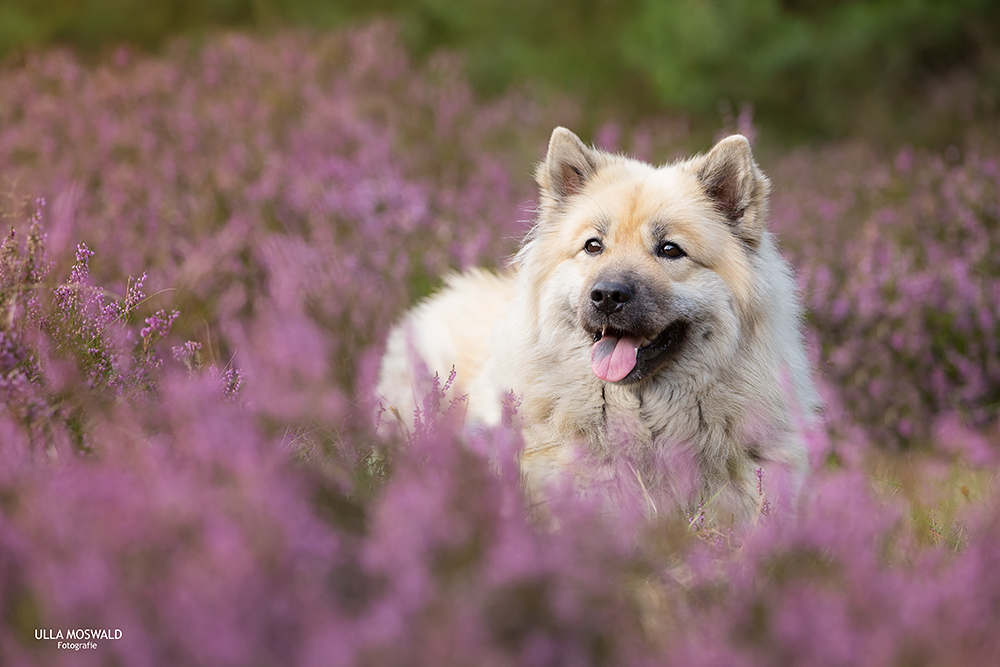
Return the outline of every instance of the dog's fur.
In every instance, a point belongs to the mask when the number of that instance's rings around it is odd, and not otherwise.
[[[818,405],[800,333],[800,311],[790,267],[779,255],[766,225],[769,183],[754,161],[748,141],[738,134],[721,140],[708,154],[660,167],[586,147],[573,132],[557,127],[535,176],[540,188],[539,218],[504,275],[476,270],[448,278],[444,289],[412,310],[390,336],[381,371],[379,393],[403,415],[414,414],[420,373],[457,371],[459,394],[468,393],[467,419],[472,423],[497,424],[510,392],[520,398],[518,414],[526,442],[521,464],[531,489],[543,489],[551,478],[578,469],[581,453],[591,460],[611,460],[624,451],[644,487],[670,487],[673,483],[663,461],[688,460],[697,471],[697,487],[684,492],[689,508],[711,499],[711,516],[725,520],[750,518],[760,504],[758,468],[777,465],[801,479],[808,465],[801,429],[810,420]],[[652,345],[633,354],[630,349],[652,339]]]

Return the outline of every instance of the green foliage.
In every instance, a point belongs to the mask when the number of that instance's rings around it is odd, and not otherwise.
[[[646,0],[622,34],[623,56],[626,63],[640,70],[653,87],[658,100],[693,113],[711,113],[720,102],[753,102],[760,121],[791,120],[799,130],[822,133],[850,129],[888,129],[864,126],[885,121],[887,114],[928,119],[907,106],[962,73],[988,79],[996,76],[997,54],[991,42],[1000,24],[1000,6],[976,0],[941,2],[937,0],[859,0],[831,3],[802,0],[755,0],[749,3],[732,0],[677,0],[667,3]],[[968,93],[961,103],[982,109],[996,105],[984,89]]]
[[[316,0],[161,0],[152,3],[147,0],[0,0],[0,52],[47,43],[68,44],[85,49],[99,49],[105,45],[126,42],[146,47],[155,47],[174,34],[195,31],[213,27],[264,27],[274,24],[297,22],[323,27],[344,21],[346,3],[332,3]]]
[[[253,0],[170,0],[153,3],[135,0],[4,0],[0,5],[0,49],[6,50],[42,42],[63,42],[85,47],[97,47],[107,42],[128,41],[144,45],[152,45],[165,35],[199,25],[216,24],[226,25],[246,20],[253,10]]]
[[[443,47],[462,52],[472,83],[483,93],[499,93],[515,83],[529,82],[586,95],[593,106],[640,114],[667,108],[716,128],[720,113],[748,102],[755,106],[757,124],[776,129],[788,140],[864,131],[870,136],[948,141],[957,125],[1000,108],[1000,51],[993,36],[1000,32],[1000,4],[986,0],[669,0],[574,0],[546,3],[533,0],[367,0],[160,0],[0,0],[0,53],[55,41],[92,49],[124,41],[153,48],[172,34],[222,27],[264,28],[292,23],[322,29],[383,13],[400,20],[407,43],[416,53],[428,55]]]
[[[625,66],[620,56],[622,29],[640,7],[636,0],[576,0],[566,3],[540,3],[527,0],[474,0],[470,2],[454,2],[450,0],[420,0],[402,5],[405,29],[410,44],[418,51],[427,52],[441,45],[457,48],[467,56],[470,77],[479,88],[488,92],[498,91],[515,82],[539,80],[592,93],[612,87],[617,91]]]
[[[466,53],[470,77],[482,91],[496,91],[514,82],[535,80],[569,87],[603,103],[641,112],[665,107],[717,125],[720,113],[750,101],[756,108],[756,123],[779,128],[789,139],[862,131],[874,134],[927,134],[928,125],[950,132],[947,122],[996,109],[998,101],[992,84],[1000,80],[1000,54],[992,38],[1000,29],[1000,5],[979,0],[906,0],[848,0],[832,3],[804,0],[630,0],[577,0],[571,3],[537,3],[530,0],[477,0],[458,4],[447,0],[419,0],[402,10],[409,41],[418,51],[428,51],[444,43]],[[922,103],[934,93],[945,100],[940,109]]]

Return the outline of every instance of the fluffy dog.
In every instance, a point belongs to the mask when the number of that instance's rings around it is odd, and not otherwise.
[[[738,134],[719,141],[709,153],[660,167],[586,147],[574,133],[557,127],[536,173],[541,198],[537,220],[504,275],[477,270],[449,277],[443,290],[414,308],[390,334],[380,376],[379,392],[400,414],[410,415],[418,403],[421,373],[457,371],[458,393],[468,395],[467,421],[489,425],[501,422],[504,402],[512,394],[519,398],[518,418],[526,442],[520,463],[531,490],[542,491],[554,479],[568,474],[579,485],[595,480],[593,470],[624,459],[645,490],[666,490],[690,508],[702,504],[716,520],[747,520],[760,508],[759,470],[781,468],[800,481],[808,466],[802,432],[819,405],[803,346],[795,282],[767,227],[769,182],[754,161],[748,140]],[[583,475],[583,459],[598,465]]]

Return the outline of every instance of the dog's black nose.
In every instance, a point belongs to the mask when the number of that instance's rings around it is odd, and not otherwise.
[[[627,285],[622,283],[606,281],[601,281],[595,284],[591,292],[591,298],[594,305],[598,310],[606,314],[610,314],[621,310],[625,303],[631,300],[633,296],[632,289]]]

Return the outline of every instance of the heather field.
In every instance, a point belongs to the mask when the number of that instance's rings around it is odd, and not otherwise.
[[[825,412],[810,441],[813,471],[798,505],[764,511],[751,526],[725,530],[637,495],[614,510],[588,496],[555,496],[548,521],[533,520],[517,483],[518,436],[504,429],[461,439],[452,408],[430,393],[404,441],[375,434],[387,417],[372,394],[381,347],[391,323],[454,268],[501,265],[530,226],[535,195],[531,174],[553,127],[585,122],[573,98],[541,103],[516,88],[486,102],[474,95],[459,62],[441,55],[416,65],[390,25],[376,24],[324,36],[293,31],[176,41],[157,56],[119,51],[85,61],[60,49],[39,50],[0,68],[0,413],[0,665],[811,665],[985,665],[1000,656],[1000,501],[995,494],[1000,452],[1000,147],[994,127],[971,125],[963,142],[940,152],[901,146],[885,154],[854,142],[760,154],[774,185],[771,224],[798,273]],[[659,163],[701,149],[681,119],[605,120],[585,139]],[[749,107],[719,130],[755,134]]]

